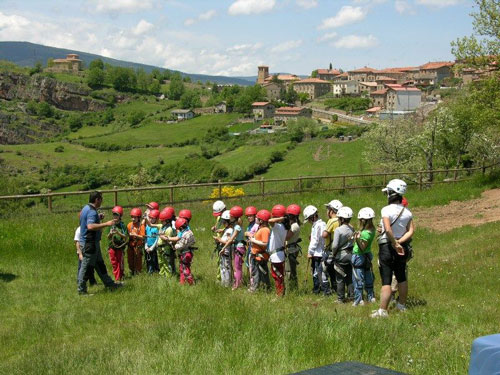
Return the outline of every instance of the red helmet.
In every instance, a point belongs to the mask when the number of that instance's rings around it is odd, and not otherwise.
[[[242,207],[238,206],[235,206],[230,209],[230,215],[235,218],[239,218],[243,215],[243,211]]]
[[[159,204],[156,202],[151,202],[146,205],[149,209],[154,210],[159,210]]]
[[[186,209],[182,209],[179,213],[179,218],[183,218],[189,220],[192,218],[192,215],[190,210]]]
[[[255,215],[257,214],[257,208],[253,206],[248,206],[250,207],[246,207],[245,212],[245,214],[246,216]]]
[[[141,217],[142,215],[142,210],[139,208],[133,208],[130,213],[130,214],[133,218],[134,216],[137,217]]]
[[[171,220],[173,216],[169,211],[164,210],[160,212],[159,219],[162,221]]]
[[[112,213],[115,214],[120,214],[118,215],[123,216],[123,208],[120,206],[115,206],[114,208],[113,206]]]
[[[178,230],[179,229],[185,225],[186,225],[187,221],[185,218],[179,217],[175,222],[175,226]]]
[[[286,208],[283,205],[279,204],[273,207],[271,212],[273,217],[282,217],[284,216],[286,212]]]
[[[157,218],[161,215],[160,214],[159,210],[155,209],[154,209],[149,212],[149,217],[152,218]]]
[[[408,201],[404,196],[402,199],[402,204],[404,207],[408,207]]]
[[[174,207],[169,206],[165,207],[162,211],[163,212],[167,212],[173,216],[171,217],[175,216],[175,209],[173,208]]]
[[[286,213],[292,215],[299,216],[301,212],[301,208],[299,205],[295,204],[292,204],[288,206],[286,210]]]
[[[258,211],[256,215],[257,217],[258,218],[263,221],[268,222],[271,217],[271,213],[267,210],[263,209],[263,210]]]

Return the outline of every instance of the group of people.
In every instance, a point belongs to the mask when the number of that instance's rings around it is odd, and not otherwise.
[[[223,286],[237,289],[243,286],[244,263],[250,276],[248,291],[253,293],[261,286],[267,290],[271,289],[269,272],[274,280],[276,294],[279,298],[285,294],[285,286],[291,289],[298,288],[297,265],[302,252],[300,235],[303,224],[300,218],[301,213],[304,221],[311,224],[310,242],[307,251],[308,267],[312,276],[312,290],[314,294],[335,295],[338,303],[352,302],[353,306],[375,302],[372,244],[378,235],[379,255],[378,263],[382,285],[379,308],[372,313],[372,317],[386,317],[388,308],[396,283],[399,294],[396,308],[404,312],[408,288],[406,263],[412,255],[411,241],[414,231],[412,216],[404,196],[408,185],[401,179],[393,179],[384,188],[388,203],[381,211],[381,221],[377,228],[374,223],[375,213],[369,206],[358,211],[359,230],[352,226],[353,210],[335,199],[325,204],[328,221],[324,223],[316,206],[309,205],[302,210],[298,204],[292,204],[287,207],[277,204],[270,211],[250,206],[244,209],[236,205],[228,209],[222,200],[213,204],[214,224],[212,228],[217,264],[217,276]],[[144,214],[140,208],[133,208],[130,213],[131,222],[126,225],[122,222],[123,208],[117,205],[112,209],[113,220],[101,223],[103,216],[98,212],[103,196],[98,191],[90,194],[89,204],[80,211],[80,225],[74,234],[79,259],[78,276],[78,292],[87,295],[87,282],[95,283],[93,267],[106,287],[118,288],[124,275],[124,254],[126,250],[131,276],[141,272],[144,258],[148,273],[158,273],[167,277],[179,277],[180,283],[195,284],[190,265],[196,248],[194,235],[189,225],[192,215],[190,210],[182,209],[177,216],[173,207],[166,207],[160,212],[158,202],[148,203]],[[106,227],[110,227],[107,237],[109,258],[113,269],[114,282],[107,274],[100,250],[101,231]],[[246,216],[246,228],[242,217]],[[179,274],[176,267],[178,261]]]

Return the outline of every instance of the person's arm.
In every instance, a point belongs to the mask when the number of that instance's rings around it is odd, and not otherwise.
[[[104,228],[112,226],[116,222],[113,220],[108,221],[103,223],[88,223],[87,225],[87,229],[91,231],[98,231],[103,229]]]
[[[284,217],[277,217],[275,218],[270,218],[268,222],[271,223],[280,223],[284,221]]]
[[[391,225],[390,218],[388,217],[384,217],[382,218],[383,222],[385,231],[385,236],[386,234],[387,238],[399,255],[404,255],[404,250],[401,245],[397,242],[394,236]]]
[[[355,240],[360,250],[363,251],[367,248],[368,244],[368,240],[367,242],[366,240],[361,238],[362,234],[362,233],[357,232],[355,235]]]
[[[241,230],[236,230],[234,229],[232,234],[230,238],[226,241],[222,249],[221,248],[221,252],[225,251],[226,248],[230,246],[230,245],[234,243],[234,241]],[[219,242],[223,243],[225,242],[221,241]]]
[[[315,231],[312,231],[309,245],[308,250],[308,256],[311,257],[314,255],[314,252],[318,245],[319,241],[319,237],[318,228],[314,228]]]
[[[83,256],[80,245],[79,241],[75,241],[76,250],[80,261],[82,261],[83,260]]]
[[[415,228],[413,220],[410,220],[407,225],[406,230],[407,228],[407,232],[398,240],[396,242],[400,244],[403,243],[404,243],[411,239],[414,233]]]

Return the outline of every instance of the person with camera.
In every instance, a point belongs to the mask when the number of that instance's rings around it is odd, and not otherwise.
[[[388,205],[383,208],[381,212],[381,233],[378,239],[379,249],[379,269],[381,277],[382,285],[380,297],[380,308],[372,313],[371,317],[375,318],[388,316],[387,310],[391,297],[391,287],[392,275],[394,274],[398,283],[399,300],[396,304],[396,308],[401,311],[406,311],[406,302],[408,290],[408,283],[406,273],[406,264],[411,252],[410,242],[414,233],[413,216],[409,209],[402,204],[403,196],[407,190],[407,185],[403,180],[397,179],[392,179],[382,191],[387,194]]]
[[[81,267],[78,276],[78,293],[81,295],[88,295],[85,279],[85,275],[89,266],[94,266],[105,287],[114,289],[122,285],[113,281],[108,274],[101,254],[100,243],[103,228],[110,227],[116,223],[116,219],[101,223],[101,221],[105,215],[99,214],[97,210],[101,207],[103,199],[102,193],[95,191],[89,195],[89,203],[82,209],[80,217],[80,241],[83,257]]]

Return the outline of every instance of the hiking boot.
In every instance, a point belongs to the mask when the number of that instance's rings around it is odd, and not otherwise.
[[[91,296],[95,295],[93,293],[89,293],[86,291],[81,291],[77,293],[81,296]]]
[[[108,286],[107,285],[107,289],[112,290],[110,291],[116,290],[122,287],[123,287],[123,283],[116,283],[116,282],[112,284]]]
[[[396,309],[397,309],[402,312],[406,312],[407,311],[407,307],[404,305],[398,302],[397,304],[396,302]]]
[[[375,303],[376,301],[375,297],[373,297],[367,302],[371,303]]]
[[[364,306],[364,301],[362,300],[359,302],[353,302],[352,306],[354,307],[359,306]]]
[[[379,310],[374,310],[370,316],[372,318],[388,317],[388,314],[386,310],[382,309],[377,309]]]

